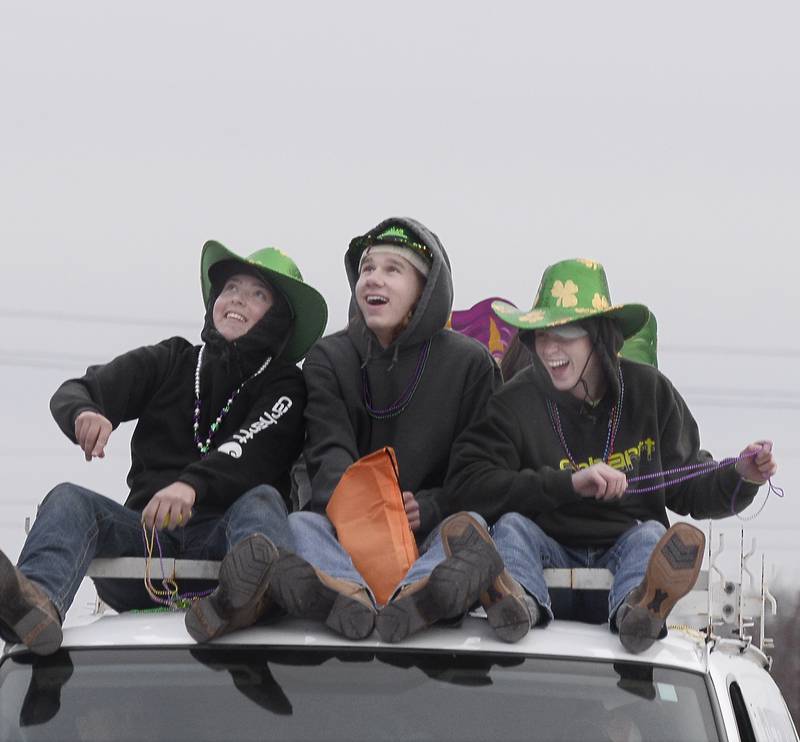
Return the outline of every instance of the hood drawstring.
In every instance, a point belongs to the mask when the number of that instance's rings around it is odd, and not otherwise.
[[[395,344],[394,350],[391,361],[389,365],[386,370],[388,374],[394,367],[398,361],[400,348],[399,344]]]
[[[366,338],[367,345],[365,350],[364,359],[360,367],[362,371],[366,369],[366,367],[370,361],[372,356],[372,344],[373,342],[372,337],[367,329],[365,324],[362,329],[362,333]]]

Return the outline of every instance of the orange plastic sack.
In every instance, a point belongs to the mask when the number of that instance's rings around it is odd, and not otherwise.
[[[373,592],[379,604],[385,604],[405,574],[418,557],[417,545],[405,513],[395,453],[391,447],[385,447],[354,462],[345,472],[329,500],[326,511],[337,532],[338,540],[350,555],[355,566]]]

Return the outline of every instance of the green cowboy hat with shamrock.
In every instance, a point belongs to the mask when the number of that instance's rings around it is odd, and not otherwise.
[[[606,316],[617,321],[625,339],[632,337],[646,325],[650,316],[649,308],[641,304],[612,304],[604,268],[599,262],[586,259],[567,259],[550,266],[545,270],[531,310],[521,310],[506,302],[496,300],[491,306],[496,315],[505,322],[522,330],[531,330],[551,328],[594,317]]]

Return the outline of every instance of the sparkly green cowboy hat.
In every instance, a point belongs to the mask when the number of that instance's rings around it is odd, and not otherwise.
[[[641,330],[626,340],[619,353],[621,357],[658,367],[657,356],[657,325],[655,316],[651,313],[647,322]]]
[[[282,354],[283,358],[292,362],[300,360],[316,340],[323,334],[327,321],[327,306],[325,300],[317,290],[304,282],[300,271],[294,261],[285,252],[273,247],[262,248],[243,259],[216,241],[210,239],[203,247],[201,258],[201,281],[204,302],[207,306],[211,290],[210,270],[219,263],[230,261],[241,264],[248,273],[255,268],[269,284],[281,292],[291,307],[294,319],[292,332]]]
[[[491,307],[498,317],[509,324],[524,330],[544,329],[598,316],[607,316],[617,321],[625,338],[629,338],[641,329],[648,320],[650,313],[647,307],[640,304],[612,305],[609,296],[608,284],[604,269],[600,263],[585,259],[569,259],[554,264],[545,269],[532,309],[521,310],[503,301],[495,301]]]

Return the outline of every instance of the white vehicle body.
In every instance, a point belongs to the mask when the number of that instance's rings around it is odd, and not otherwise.
[[[747,638],[744,611],[761,606],[761,647],[770,642],[763,635],[764,606],[770,599],[766,588],[743,590],[722,579],[709,588],[709,573],[702,573],[699,590],[678,603],[671,622],[709,623],[702,606],[716,603],[726,622],[712,619],[711,630],[672,625],[668,636],[640,655],[628,654],[607,626],[557,620],[511,645],[498,641],[482,616],[469,616],[459,628],[434,627],[395,646],[382,643],[376,635],[359,643],[345,640],[318,624],[288,619],[234,633],[208,645],[196,645],[186,633],[181,612],[147,612],[93,616],[82,624],[65,627],[62,651],[53,659],[34,658],[22,646],[7,646],[0,662],[0,740],[55,740],[272,740],[470,739],[641,742],[681,740],[719,740],[727,742],[797,742],[798,735],[781,694],[769,673],[770,660]],[[607,587],[608,573],[591,570],[558,570],[547,574],[551,586]],[[142,573],[140,560],[95,563],[93,574]],[[183,577],[209,575],[217,568],[213,563],[170,563]],[[745,638],[722,637],[732,630]]]

